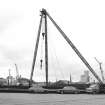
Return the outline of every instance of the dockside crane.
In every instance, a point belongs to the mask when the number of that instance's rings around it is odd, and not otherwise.
[[[18,69],[17,64],[15,64],[16,72],[16,79],[18,80],[20,78]]]
[[[102,80],[104,83],[105,78],[104,80],[104,76],[102,66],[102,62],[100,62],[95,56],[94,58],[99,65],[99,66],[101,73]]]
[[[32,80],[34,69],[35,64],[36,60],[37,53],[39,41],[41,29],[42,21],[43,18],[45,22],[44,21],[45,27],[45,33],[44,31],[45,35],[45,64],[46,78],[46,86],[48,83],[48,50],[47,35],[47,17],[50,19],[53,24],[61,34],[63,37],[75,52],[85,65],[91,72],[99,82],[100,84],[104,84],[103,83],[102,81],[94,70],[83,56],[72,42],[68,37],[57,24],[47,11],[44,9],[42,9],[41,13],[41,17],[39,27],[38,34],[35,47],[34,56],[32,66],[30,80],[30,86],[32,84]]]

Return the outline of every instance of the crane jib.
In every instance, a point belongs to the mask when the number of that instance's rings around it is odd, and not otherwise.
[[[52,22],[54,25],[58,30],[64,38],[69,44],[75,52],[83,62],[86,66],[92,73],[99,82],[99,83],[103,84],[103,83],[99,77],[95,72],[93,69],[86,60],[75,46],[66,35],[62,30],[56,23],[53,19],[45,9],[43,9],[41,10],[45,12],[43,13],[47,13],[46,14]]]

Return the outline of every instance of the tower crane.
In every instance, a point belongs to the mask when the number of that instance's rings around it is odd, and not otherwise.
[[[101,73],[102,80],[104,83],[104,78],[102,66],[102,62],[100,62],[95,56],[94,58],[99,65],[99,66]]]
[[[85,65],[91,72],[99,82],[100,84],[104,84],[103,83],[102,81],[94,70],[83,56],[72,42],[68,37],[57,24],[47,11],[44,9],[42,9],[41,13],[41,17],[39,26],[37,38],[35,48],[33,60],[31,72],[30,79],[30,84],[31,86],[33,74],[35,65],[36,59],[38,48],[38,46],[40,37],[42,22],[44,21],[42,21],[44,18],[45,30],[45,64],[46,78],[46,84],[48,84],[48,50],[47,35],[47,16],[53,24],[61,34],[62,36],[67,42],[78,56],[82,61]]]
[[[72,83],[72,78],[70,73],[70,83]]]

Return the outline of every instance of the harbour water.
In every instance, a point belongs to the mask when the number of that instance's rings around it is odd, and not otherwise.
[[[104,94],[98,95],[94,94],[96,95],[86,94],[38,94],[22,93],[0,93],[0,105],[105,105],[105,96]]]

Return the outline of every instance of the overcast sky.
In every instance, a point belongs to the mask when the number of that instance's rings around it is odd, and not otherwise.
[[[96,58],[103,63],[102,66],[105,73],[105,51],[104,47],[105,43],[105,37],[104,39],[105,33],[105,1],[103,0],[67,0],[69,1],[61,0],[7,0],[1,0],[0,3],[0,77],[6,77],[8,74],[8,69],[11,69],[11,75],[16,76],[16,73],[14,64],[15,62],[18,66],[19,72],[23,77],[25,77],[29,78],[30,76],[33,55],[35,44],[40,18],[40,9],[45,8],[66,34],[79,50],[82,54],[87,60],[97,73],[100,77],[100,72],[98,63],[94,60],[94,57],[98,57]],[[69,75],[72,74],[72,78],[75,82],[76,81],[80,80],[80,75],[83,74],[84,70],[88,70],[67,43],[56,29],[48,19],[48,26],[49,60],[49,81],[53,80],[53,81],[61,79],[65,79],[69,80]],[[33,79],[37,81],[41,81],[45,80],[45,74],[44,65],[42,70],[40,70],[40,60],[42,55],[41,51],[40,53],[41,47],[39,47],[39,51],[37,60]],[[41,46],[41,40],[40,42],[40,46]],[[90,74],[92,78],[94,77]]]

